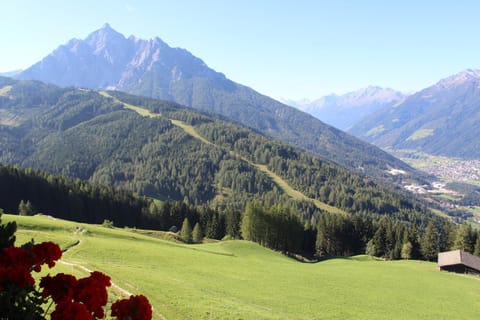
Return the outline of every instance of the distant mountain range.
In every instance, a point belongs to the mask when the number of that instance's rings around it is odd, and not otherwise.
[[[95,89],[104,89],[119,90],[134,94],[173,101],[188,106],[221,114],[259,131],[266,135],[279,139],[319,155],[344,167],[376,177],[391,178],[387,171],[393,168],[416,174],[411,167],[383,151],[352,136],[325,124],[312,116],[263,95],[247,87],[229,80],[222,74],[211,69],[200,59],[183,49],[170,47],[160,39],[143,40],[132,36],[126,38],[106,24],[102,28],[89,35],[85,40],[73,39],[66,44],[59,47],[41,61],[35,64],[18,75],[18,79],[35,79],[65,87],[71,86]]]
[[[369,116],[354,126],[349,132],[363,139],[383,148],[417,150],[436,155],[440,155],[470,159],[480,158],[480,70],[466,70],[439,81],[434,85],[405,98],[392,106],[388,106]]]
[[[391,106],[405,97],[405,94],[392,89],[373,86],[369,87],[341,95],[331,94],[312,101],[308,100],[284,100],[284,102],[310,114],[324,122],[337,128],[346,131],[366,116],[375,112],[387,106]]]

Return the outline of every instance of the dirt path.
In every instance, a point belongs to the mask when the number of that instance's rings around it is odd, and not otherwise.
[[[94,271],[90,269],[81,264],[69,262],[62,259],[62,260],[57,261],[60,263],[67,266],[78,269],[85,273],[89,274]],[[135,295],[112,281],[111,282],[111,288],[118,294],[122,297],[127,298],[133,295]],[[167,318],[162,314],[155,309],[152,304],[152,310],[155,317],[155,318],[163,320],[167,320]],[[81,241],[80,240],[73,246],[77,246],[80,245]]]
[[[86,273],[90,273],[94,271],[82,265],[76,263],[72,263],[64,260],[60,260],[59,263],[79,269]],[[111,285],[112,289],[122,296],[127,297],[128,297],[134,294],[121,287],[112,281],[111,280]]]

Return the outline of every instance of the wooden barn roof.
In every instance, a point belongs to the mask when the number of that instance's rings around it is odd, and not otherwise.
[[[455,251],[442,252],[438,254],[438,265],[440,268],[448,266],[459,265],[464,265],[468,267],[476,270],[480,272],[480,257],[475,256],[469,253],[465,252],[461,250],[453,250]]]

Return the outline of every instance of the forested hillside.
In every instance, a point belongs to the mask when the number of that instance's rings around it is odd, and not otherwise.
[[[110,92],[121,101],[145,108],[159,114],[180,120],[187,123],[211,144],[203,143],[204,148],[208,146],[226,153],[231,157],[227,163],[232,166],[240,160],[241,168],[234,171],[221,168],[217,186],[220,192],[223,190],[226,197],[230,192],[234,194],[246,189],[255,192],[262,191],[267,183],[273,183],[273,192],[282,194],[281,188],[269,179],[262,180],[260,185],[256,183],[256,176],[244,176],[250,169],[259,172],[260,176],[268,178],[252,164],[263,165],[282,178],[295,189],[300,191],[308,197],[352,213],[398,214],[406,216],[411,212],[422,211],[415,202],[410,201],[399,189],[394,191],[378,186],[370,179],[347,171],[314,156],[284,144],[273,141],[251,130],[221,119],[213,120],[212,118],[183,110],[166,114],[167,110],[163,109],[164,102],[150,99],[141,98],[118,92]],[[276,202],[264,201],[270,205]]]
[[[424,211],[399,190],[393,191],[379,186],[369,179],[349,172],[312,155],[304,153],[287,145],[273,141],[247,128],[168,102],[133,96],[118,92],[109,92],[115,99],[90,90],[74,89],[63,89],[37,82],[18,81],[2,78],[2,123],[0,127],[1,147],[0,161],[6,164],[16,164],[70,177],[88,180],[97,185],[111,186],[160,199],[182,200],[192,204],[206,204],[243,210],[247,201],[260,200],[267,205],[285,203],[299,210],[307,221],[321,210],[311,200],[289,196],[259,165],[265,166],[292,188],[310,198],[351,213],[380,214],[392,214],[404,217]],[[125,108],[124,102],[151,111],[156,117],[143,116]],[[208,142],[197,139],[183,128],[173,124],[172,120],[181,121]]]

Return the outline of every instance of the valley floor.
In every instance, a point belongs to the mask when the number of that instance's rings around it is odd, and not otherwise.
[[[446,181],[453,181],[470,183],[480,185],[480,160],[469,160],[439,156],[427,155],[429,154],[414,152],[402,152],[398,153],[393,153],[401,158],[401,160],[406,162],[416,168],[428,173],[436,176]]]
[[[122,288],[135,294],[145,294],[150,300],[155,310],[155,318],[178,319],[475,319],[480,311],[480,278],[439,272],[435,263],[412,261],[379,261],[366,256],[329,260],[314,264],[301,263],[247,241],[225,241],[194,245],[185,245],[161,239],[157,237],[142,235],[130,229],[118,229],[53,219],[43,216],[27,217],[3,215],[2,222],[14,220],[18,222],[17,245],[33,238],[38,242],[49,240],[59,243],[63,248],[71,246],[62,259],[68,263],[81,265],[89,269],[105,272]],[[62,270],[75,267],[59,265]]]

